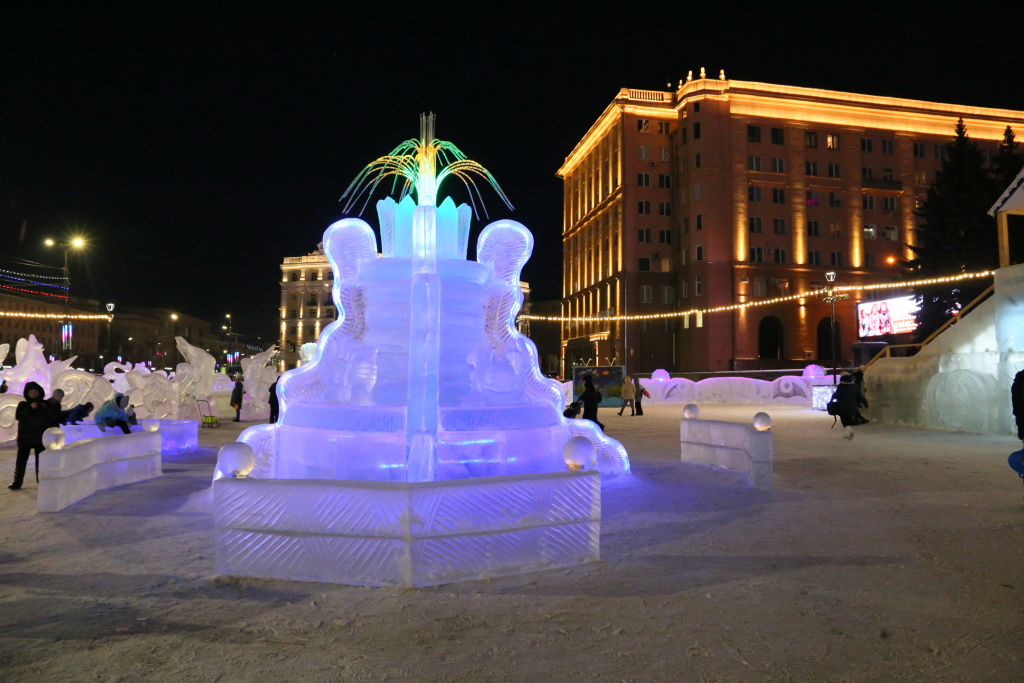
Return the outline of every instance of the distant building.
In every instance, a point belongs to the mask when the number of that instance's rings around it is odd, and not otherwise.
[[[115,310],[111,328],[111,338],[106,363],[120,358],[122,362],[147,363],[158,369],[173,368],[185,360],[177,350],[175,337],[180,336],[194,346],[204,349],[214,357],[219,365],[225,364],[230,347],[227,334],[208,321],[171,309],[125,306],[118,306]],[[105,338],[102,347],[106,348]]]
[[[305,256],[286,257],[281,265],[282,274],[281,285],[279,351],[277,358],[281,371],[300,366],[299,348],[302,344],[317,341],[321,330],[338,317],[332,298],[333,272],[320,242],[315,251]]]
[[[944,144],[952,140],[957,119],[963,116],[971,138],[992,155],[1007,125],[1024,134],[1024,112],[947,104],[724,79],[723,75],[684,81],[675,91],[621,90],[571,152],[557,173],[564,180],[562,316],[613,316],[653,314],[753,302],[823,287],[827,270],[837,272],[837,286],[893,282],[896,262],[911,255],[917,210],[941,165]],[[706,315],[699,328],[692,316],[686,328],[680,319],[562,323],[562,364],[625,364],[629,372],[649,372],[655,369],[705,371],[802,366],[808,362],[828,363],[832,354],[828,305],[811,298]],[[848,360],[857,333],[853,307],[860,300],[894,294],[863,291],[836,305],[840,358]]]
[[[65,311],[63,300],[49,300],[42,296],[22,295],[0,290],[0,344],[6,343],[10,345],[9,356],[0,360],[0,364],[10,366],[15,363],[14,353],[18,339],[34,335],[43,346],[44,355],[60,359],[73,355],[79,356],[74,366],[81,368],[99,368],[106,331],[106,316],[103,308],[98,301],[71,298],[67,311],[71,318],[70,334],[62,329]],[[70,342],[70,348],[65,352],[64,344]]]

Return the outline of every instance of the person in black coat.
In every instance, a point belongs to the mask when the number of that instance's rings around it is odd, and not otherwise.
[[[279,413],[279,400],[277,394],[277,380],[269,387],[269,397],[268,401],[270,409],[269,423],[273,424],[277,422]]]
[[[868,404],[862,393],[855,383],[853,378],[848,372],[842,372],[840,383],[833,395],[839,406],[839,417],[844,429],[843,439],[852,440],[853,436],[852,426],[859,423],[858,419],[860,406],[868,407]]]
[[[15,490],[21,489],[30,452],[34,449],[36,456],[36,477],[38,482],[39,454],[45,450],[42,441],[43,432],[55,425],[59,419],[43,399],[44,390],[37,382],[26,382],[24,389],[25,400],[17,405],[15,415],[18,424],[16,441],[17,449],[14,480],[8,489]]]
[[[579,398],[583,405],[583,411],[582,418],[590,420],[598,425],[604,431],[604,425],[598,421],[597,417],[598,405],[602,400],[602,394],[595,388],[592,375],[589,374],[584,377],[584,391]]]
[[[62,411],[61,418],[61,423],[64,424],[76,425],[85,420],[92,411],[95,406],[90,402],[85,402],[87,403],[78,405],[67,411]]]
[[[62,413],[62,403],[65,393],[62,389],[54,389],[50,398],[45,400],[46,405],[48,406],[55,417],[55,422],[50,426],[57,427],[63,424],[61,417]]]
[[[236,418],[232,421],[236,422],[240,422],[240,410],[242,405],[244,389],[241,379],[236,378],[235,383],[230,400],[232,407],[234,407],[236,411]]]
[[[1012,408],[1017,427],[1017,434],[1018,438],[1024,441],[1024,369],[1016,374],[1011,387],[1011,398]],[[1011,454],[1008,461],[1011,468],[1024,480],[1024,448]]]

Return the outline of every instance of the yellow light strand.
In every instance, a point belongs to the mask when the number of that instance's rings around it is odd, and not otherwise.
[[[548,316],[540,316],[524,314],[518,316],[519,320],[574,323],[597,322],[619,322],[674,318],[680,318],[689,315],[716,313],[781,303],[797,299],[823,296],[829,290],[825,288],[807,292],[768,299],[704,309],[691,309],[666,313],[635,315],[574,317]],[[975,279],[995,275],[993,270],[954,276],[913,281],[864,285],[845,285],[832,288],[834,292],[861,290],[898,289],[953,282],[969,279]]]

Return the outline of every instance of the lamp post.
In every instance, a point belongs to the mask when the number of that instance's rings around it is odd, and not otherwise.
[[[233,326],[231,314],[226,314],[225,316],[228,322],[227,328],[228,344],[228,374],[231,375],[231,363],[233,356],[232,332]]]
[[[105,351],[106,355],[110,355],[111,335],[111,326],[115,304],[113,303],[107,303],[105,307],[108,313],[107,324],[107,342]]]
[[[834,290],[834,284],[836,277],[835,271],[826,272],[826,279],[828,283],[826,294],[823,298],[824,302],[830,303],[831,309],[831,328],[830,336],[833,372],[833,384],[836,385],[838,346],[838,341],[836,335],[835,306],[835,301],[849,299],[849,294],[836,294]]]
[[[63,276],[65,288],[63,323],[62,327],[62,349],[65,360],[70,355],[73,347],[72,332],[69,315],[70,283],[68,259],[68,249],[81,249],[86,245],[82,237],[73,237],[66,241],[58,242],[51,238],[47,238],[43,243],[48,247],[60,247],[63,251]]]

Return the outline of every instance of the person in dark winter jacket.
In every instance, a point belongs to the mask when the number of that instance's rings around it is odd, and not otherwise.
[[[269,423],[273,424],[277,422],[279,413],[279,402],[277,394],[277,380],[269,387],[269,397],[268,401],[270,409]]]
[[[4,380],[0,380],[0,394],[7,393],[8,389],[7,383],[5,378]]]
[[[563,417],[570,419],[574,419],[578,417],[580,413],[582,407],[580,402],[576,402],[574,401],[569,404],[563,412]]]
[[[635,390],[635,416],[643,416],[642,402],[643,398],[651,396],[642,386],[639,379],[634,377],[633,379]]]
[[[36,478],[38,482],[39,454],[45,450],[42,440],[43,433],[55,424],[58,418],[43,399],[44,393],[43,389],[37,382],[26,382],[24,389],[25,400],[17,405],[15,415],[18,424],[16,441],[17,451],[13,483],[9,487],[12,491],[21,489],[30,452],[34,449],[36,457]]]
[[[589,374],[584,377],[584,391],[579,398],[583,405],[583,411],[582,418],[590,420],[598,425],[604,431],[604,425],[597,420],[598,405],[603,399],[601,392],[596,389],[593,382],[593,376]]]
[[[128,397],[120,393],[116,393],[114,397],[104,402],[97,411],[94,417],[95,424],[99,427],[101,431],[105,431],[107,427],[119,427],[124,434],[131,434],[127,416],[125,409],[128,405]]]
[[[236,377],[230,400],[232,406],[236,411],[236,418],[232,421],[236,422],[240,422],[240,410],[242,406],[244,388],[241,379]]]
[[[1024,441],[1024,369],[1016,374],[1011,387],[1011,400],[1013,413],[1016,421],[1018,438]],[[1011,468],[1024,480],[1024,448],[1011,454],[1008,461]]]
[[[45,400],[46,403],[55,417],[55,422],[50,426],[57,427],[63,424],[61,420],[62,408],[62,403],[65,393],[62,389],[54,389],[50,398]]]
[[[843,439],[852,440],[853,436],[852,425],[858,424],[859,406],[868,407],[868,403],[854,381],[853,377],[848,372],[842,372],[840,383],[833,395],[839,406],[839,417],[844,429]]]
[[[61,420],[61,424],[65,424],[76,425],[85,420],[92,411],[95,406],[90,402],[79,405],[67,411],[62,411]]]

